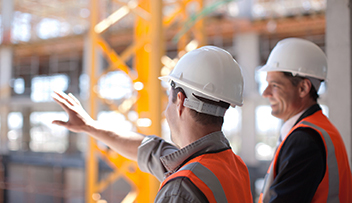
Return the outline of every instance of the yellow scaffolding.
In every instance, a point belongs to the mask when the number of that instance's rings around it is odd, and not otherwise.
[[[98,99],[101,99],[113,109],[126,115],[127,111],[133,107],[141,118],[150,119],[151,123],[150,127],[138,127],[138,131],[143,134],[148,134],[161,135],[162,94],[162,90],[160,82],[157,78],[161,74],[167,74],[173,67],[174,63],[176,59],[171,59],[164,55],[165,50],[163,30],[178,22],[178,27],[182,27],[182,23],[188,20],[187,8],[192,2],[192,8],[196,8],[195,12],[199,12],[203,7],[203,0],[181,0],[172,2],[176,7],[175,12],[164,18],[162,13],[164,4],[162,0],[132,0],[126,3],[115,0],[114,1],[122,5],[118,10],[105,19],[98,22],[98,0],[91,0],[91,26],[89,31],[90,51],[90,114],[96,120]],[[153,202],[160,183],[155,178],[150,175],[140,171],[136,163],[116,154],[115,152],[102,150],[98,148],[95,140],[91,137],[89,147],[86,159],[86,178],[87,182],[86,191],[86,202],[92,203],[98,201],[100,197],[99,193],[103,191],[112,183],[120,177],[125,177],[130,184],[132,189],[124,199],[123,202]],[[99,79],[102,75],[98,76],[96,68],[97,58],[97,46],[103,51],[103,53],[110,65],[103,75],[110,71],[120,70],[126,73],[131,78],[134,83],[139,82],[143,84],[143,89],[138,91],[138,98],[129,100],[117,107],[99,95],[97,85]],[[115,52],[103,38],[100,33],[102,33],[129,13],[134,13],[136,16],[134,35],[134,39],[130,46],[125,49],[120,55]],[[183,33],[178,41],[178,50],[188,51],[206,43],[204,32],[203,19],[198,19],[192,28]],[[115,170],[102,181],[98,181],[98,156],[106,161]],[[127,66],[125,62],[130,59],[134,54],[134,72]],[[161,71],[162,63],[164,64],[168,71]],[[193,36],[196,40],[191,40]]]

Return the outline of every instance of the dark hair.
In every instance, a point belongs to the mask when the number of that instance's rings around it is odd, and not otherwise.
[[[291,81],[292,85],[296,87],[302,80],[307,79],[307,78],[299,76],[293,76],[293,74],[289,72],[283,72],[285,77],[289,79]],[[312,84],[309,94],[312,99],[316,102],[319,97],[318,93],[317,92],[317,91],[313,85],[314,84]]]
[[[198,112],[192,109],[189,109],[191,113],[191,115],[195,120],[197,122],[201,124],[202,125],[222,125],[224,121],[223,117],[219,116],[215,116]],[[229,108],[230,104],[227,103],[222,101],[217,102],[204,98],[194,95],[192,96],[194,96],[198,99],[206,103],[207,103],[223,107],[224,108]],[[175,85],[173,81],[171,83],[172,91],[171,89],[172,98],[172,102],[175,103],[177,99],[177,94],[180,92],[185,95],[186,99],[187,97],[187,96],[184,91],[181,87],[175,87]]]

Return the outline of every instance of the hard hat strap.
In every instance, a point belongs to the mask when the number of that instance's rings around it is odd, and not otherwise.
[[[317,92],[318,92],[319,89],[321,84],[322,80],[317,79],[312,77],[307,77],[311,82]]]
[[[205,103],[201,101],[192,100],[186,97],[183,105],[198,112],[207,114],[220,117],[223,117],[227,109],[216,105]]]

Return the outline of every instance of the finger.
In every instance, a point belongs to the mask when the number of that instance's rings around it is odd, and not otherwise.
[[[59,96],[59,97],[64,99],[66,94],[62,91],[60,90],[56,90],[52,91],[58,96]]]
[[[76,104],[80,105],[80,101],[71,93],[68,94],[68,95]]]
[[[73,110],[70,109],[70,106],[72,106],[72,104],[70,104],[65,100],[55,95],[52,95],[52,97],[56,103],[57,102],[67,113]]]
[[[67,126],[67,122],[62,121],[58,120],[54,120],[53,122],[52,120],[52,124],[53,124],[65,127]]]
[[[72,98],[67,95],[67,94],[62,91],[54,90],[54,93],[60,97],[61,98],[65,100],[72,106],[76,103],[72,100]]]
[[[58,103],[60,104],[61,103],[67,106],[72,106],[72,104],[68,103],[67,100],[59,95],[51,94],[53,95],[51,95],[54,100]]]

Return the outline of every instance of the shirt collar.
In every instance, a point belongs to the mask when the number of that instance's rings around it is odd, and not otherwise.
[[[162,157],[160,159],[164,166],[168,171],[172,173],[176,171],[180,166],[183,163],[194,154],[203,154],[207,152],[216,151],[227,148],[230,148],[230,145],[228,141],[224,135],[221,131],[217,131],[209,134],[188,145],[187,146],[169,154]]]
[[[280,131],[280,135],[279,142],[280,142],[285,139],[292,128],[296,122],[300,117],[306,110],[306,109],[302,111],[292,117],[285,122],[282,126]]]

